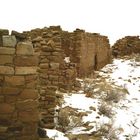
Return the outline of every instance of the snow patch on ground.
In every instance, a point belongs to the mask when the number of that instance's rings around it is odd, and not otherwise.
[[[107,82],[111,84],[113,86],[115,85],[120,86],[127,89],[128,90],[128,94],[127,94],[125,99],[120,101],[121,102],[117,103],[115,107],[111,107],[115,110],[115,115],[113,119],[111,119],[105,116],[101,115],[99,115],[99,107],[102,101],[96,98],[89,98],[85,97],[84,91],[80,91],[75,94],[70,94],[72,95],[65,94],[64,97],[64,103],[62,106],[62,108],[69,106],[70,107],[77,109],[78,112],[87,112],[88,116],[83,116],[81,121],[84,123],[89,123],[89,127],[90,126],[94,127],[92,129],[88,130],[83,126],[79,127],[75,127],[68,131],[67,133],[78,134],[82,134],[84,133],[89,134],[93,132],[93,131],[97,131],[103,124],[112,123],[114,128],[120,128],[120,130],[118,134],[117,135],[119,139],[120,140],[127,140],[125,139],[134,140],[139,140],[140,138],[140,85],[140,62],[137,62],[133,59],[128,60],[120,59],[114,59],[113,63],[111,64],[106,65],[99,73],[100,76],[105,78]],[[68,140],[68,138],[64,136],[65,134],[56,130],[51,130],[47,129],[47,134],[50,138],[54,138],[56,140]],[[93,92],[97,92],[101,89],[98,88],[93,90],[95,91]],[[91,110],[90,108],[91,106],[96,108],[96,110]],[[81,79],[81,83],[83,82]]]
[[[106,79],[107,81],[116,85],[121,86],[127,89],[129,93],[126,97],[126,99],[119,103],[118,108],[116,108],[116,113],[114,122],[114,126],[123,128],[123,133],[120,134],[119,137],[120,140],[126,140],[126,137],[130,139],[137,140],[139,140],[140,138],[140,108],[139,110],[140,102],[140,62],[135,62],[135,60],[134,59],[128,60],[119,59],[113,61],[113,64],[105,66],[100,73],[103,77],[107,77]]]

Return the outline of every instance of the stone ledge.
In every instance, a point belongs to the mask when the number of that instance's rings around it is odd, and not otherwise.
[[[3,37],[2,35],[3,45],[5,47],[15,47],[17,43],[17,41],[15,37],[16,36],[11,35],[13,36],[8,35],[4,35]]]

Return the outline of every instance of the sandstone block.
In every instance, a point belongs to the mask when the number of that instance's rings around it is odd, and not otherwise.
[[[32,43],[28,42],[20,42],[17,44],[17,48],[16,53],[18,55],[33,55],[34,53],[34,51]]]
[[[63,54],[60,52],[53,52],[52,55],[57,56],[61,56]]]
[[[56,86],[47,86],[47,90],[50,90],[55,91],[59,88]]]
[[[45,128],[52,129],[56,126],[55,125],[54,123],[46,123],[48,124],[44,125]]]
[[[21,91],[21,89],[12,87],[3,87],[2,89],[2,93],[5,95],[18,95]]]
[[[31,41],[34,42],[38,42],[43,41],[43,38],[39,36],[35,38]]]
[[[9,55],[0,55],[0,65],[12,64],[13,62],[13,56]]]
[[[48,71],[48,69],[42,69],[38,68],[37,72],[42,73],[47,73]]]
[[[8,85],[17,86],[24,85],[25,84],[25,80],[23,76],[5,76],[5,83]]]
[[[27,135],[31,136],[32,134],[36,134],[37,135],[36,131],[38,126],[37,127],[37,123],[35,123],[31,122],[33,123],[28,123],[24,124],[24,126],[22,132],[23,135]],[[29,139],[32,140],[36,140],[34,139]],[[26,140],[25,138],[24,140]]]
[[[0,96],[0,103],[3,103],[4,101],[4,96]],[[0,92],[1,95],[1,91]],[[0,89],[1,90],[1,87]]]
[[[53,75],[49,75],[49,80],[52,81],[58,81],[58,76]]]
[[[6,133],[7,129],[9,128],[5,126],[0,126],[0,133]]]
[[[40,55],[43,56],[51,56],[51,52],[41,52]]]
[[[49,63],[49,60],[46,58],[42,59],[41,58],[40,63]]]
[[[17,42],[16,38],[14,37],[16,36],[5,35],[3,37],[2,35],[3,45],[5,47],[15,47],[15,46]]]
[[[6,103],[2,103],[0,106],[0,113],[5,114],[9,114],[14,112],[15,108],[14,106]]]
[[[26,123],[31,122],[37,122],[39,120],[38,115],[38,111],[20,111],[19,114],[19,120]]]
[[[14,75],[14,68],[9,66],[0,66],[0,74],[5,74],[3,75],[8,74]]]
[[[15,54],[15,48],[10,48],[4,47],[0,47],[0,55],[3,54],[11,54],[11,55]]]
[[[16,67],[15,70],[15,74],[18,75],[25,75],[36,74],[37,68],[38,67]]]
[[[51,95],[47,95],[45,96],[47,100],[48,101],[52,101],[53,103],[56,99],[56,97]]]
[[[16,140],[38,140],[39,139],[38,136],[34,135],[30,136],[32,135],[30,135],[26,136],[16,137]],[[15,140],[14,138],[13,140]]]
[[[8,103],[15,103],[17,100],[17,96],[9,95],[5,95],[5,102]]]
[[[9,35],[9,30],[5,29],[0,29],[0,35]]]
[[[0,86],[0,94],[2,94],[2,88]]]
[[[14,64],[17,66],[37,66],[39,61],[38,60],[38,56],[16,56],[15,59]]]
[[[51,90],[47,89],[47,92],[46,90],[45,94],[50,95],[56,96],[54,95],[56,94],[54,90]]]
[[[38,66],[42,69],[48,69],[49,68],[49,64],[47,63],[43,63]]]
[[[27,83],[32,81],[37,80],[37,76],[35,75],[29,75],[25,76],[25,79]]]
[[[34,100],[38,98],[38,92],[36,90],[32,89],[24,89],[21,93],[19,97],[21,100],[32,99]]]
[[[63,60],[62,56],[47,56],[47,58],[50,62],[51,61],[58,63],[57,62],[59,63],[63,61]]]
[[[50,68],[53,69],[59,69],[59,65],[61,64],[58,63],[50,63]]]
[[[26,83],[26,88],[28,88],[35,89],[37,86],[37,81],[35,80],[36,81],[32,81],[28,83]]]
[[[21,111],[33,110],[37,109],[38,105],[38,102],[34,100],[30,99],[28,100],[22,101],[18,101],[16,104],[16,108]]]

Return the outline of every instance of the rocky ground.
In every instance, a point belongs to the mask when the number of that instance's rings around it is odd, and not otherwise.
[[[81,84],[81,90],[77,92],[73,91],[72,93],[62,93],[58,92],[57,94],[61,95],[62,99],[59,102],[59,104],[56,109],[56,130],[47,130],[47,135],[50,139],[57,140],[87,140],[85,139],[92,140],[139,140],[140,136],[140,108],[139,110],[140,102],[140,55],[136,55],[126,56],[122,58],[114,59],[112,64],[109,64],[99,71],[95,72],[95,78],[89,79],[90,78],[82,79],[77,79]]]

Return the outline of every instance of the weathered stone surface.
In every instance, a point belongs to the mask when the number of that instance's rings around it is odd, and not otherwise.
[[[9,95],[5,95],[5,102],[8,103],[15,103],[17,100],[17,95],[13,96],[13,94]]]
[[[23,76],[5,76],[5,83],[8,85],[17,86],[24,85],[25,84],[25,80]]]
[[[0,74],[1,74],[5,75],[3,74],[9,74],[14,75],[14,68],[9,66],[0,66]]]
[[[17,66],[37,66],[39,61],[38,60],[38,56],[16,56],[14,60],[14,64]]]
[[[3,87],[2,89],[2,93],[5,95],[18,95],[20,93],[22,89],[11,87]]]
[[[37,86],[37,81],[36,80],[31,82],[26,84],[26,88],[31,88],[35,89]]]
[[[40,63],[49,63],[49,60],[46,58],[42,59],[41,58]]]
[[[59,69],[59,65],[61,64],[58,63],[50,63],[50,68],[53,69]]]
[[[15,74],[18,75],[23,75],[36,74],[37,68],[38,67],[16,67],[15,70]]]
[[[7,131],[8,127],[4,126],[2,126],[4,127],[0,126],[0,133],[3,133]]]
[[[49,64],[47,63],[43,63],[38,66],[42,69],[48,69],[49,68]]]
[[[9,55],[0,55],[0,65],[11,64],[13,63],[13,56]]]
[[[20,93],[19,99],[24,100],[29,99],[33,99],[34,100],[38,98],[38,92],[34,89],[24,89],[21,94]]]
[[[16,108],[12,105],[5,103],[1,103],[0,108],[0,113],[4,114],[3,113],[5,114],[12,113],[13,113],[15,109]]]
[[[0,96],[0,103],[3,103],[4,101],[4,96]],[[0,90],[0,95],[2,92],[1,91],[1,87]]]
[[[127,55],[131,55],[133,53],[140,53],[140,40],[139,36],[127,36],[123,37],[123,38],[116,41],[116,42],[112,47],[112,53],[114,57]]]
[[[37,80],[37,76],[35,75],[29,75],[25,76],[25,79],[27,83],[32,81]]]
[[[16,108],[21,111],[24,111],[33,110],[37,109],[38,105],[38,102],[34,100],[30,99],[28,100],[22,101],[18,101],[16,105]]]
[[[17,48],[16,53],[18,55],[33,55],[34,53],[34,51],[32,43],[28,42],[20,42],[17,44]]]
[[[25,135],[29,135],[29,136],[33,134],[37,131],[36,126],[37,128],[37,124],[33,122],[28,123],[24,124],[24,129],[23,127],[22,134]],[[37,133],[36,134],[37,136]],[[34,139],[33,138],[33,140],[34,140]]]
[[[9,35],[9,30],[5,29],[0,29],[0,35]]]
[[[10,55],[15,54],[15,48],[10,48],[4,47],[0,47],[0,55],[3,54],[12,54]]]
[[[43,41],[43,38],[39,36],[35,38],[31,41],[34,42],[38,42]]]
[[[20,111],[19,114],[19,120],[21,120],[21,121],[26,123],[27,122],[37,122],[38,120],[38,112],[36,111]]]
[[[58,78],[60,77],[53,75],[49,75],[49,80],[53,81],[51,80],[58,81]]]
[[[16,136],[16,140],[38,140],[39,139],[38,136],[37,137],[35,132],[34,135],[21,136],[17,137]],[[15,140],[14,138],[13,140]]]
[[[26,37],[23,33],[19,33],[19,32],[13,30],[11,33],[11,35],[14,35],[18,40],[19,41],[24,41],[22,40],[26,39]]]
[[[16,38],[15,37],[15,36],[8,35],[4,35],[3,37],[2,35],[3,45],[5,47],[15,47],[15,46],[17,42]]]

